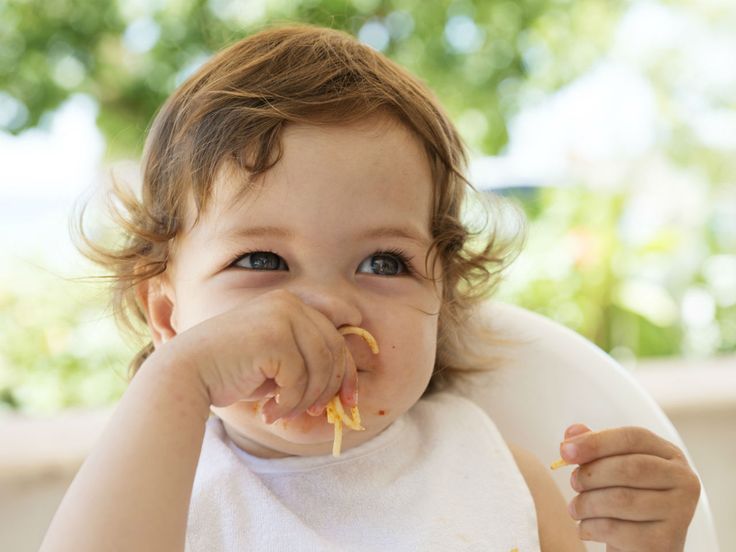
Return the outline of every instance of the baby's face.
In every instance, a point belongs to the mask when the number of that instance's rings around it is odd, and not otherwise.
[[[378,118],[372,122],[339,126],[289,126],[283,134],[283,157],[254,191],[249,191],[242,201],[235,201],[238,174],[222,170],[217,180],[212,200],[201,220],[179,240],[170,265],[171,292],[174,304],[172,324],[177,333],[268,291],[285,288],[328,317],[337,326],[350,323],[363,327],[375,336],[381,352],[374,356],[359,336],[351,335],[345,338],[359,371],[359,407],[366,432],[344,431],[343,451],[377,435],[418,400],[430,379],[435,358],[438,314],[442,287],[428,280],[423,261],[429,248],[432,180],[429,163],[420,142],[402,126],[389,119]],[[334,429],[324,418],[305,415],[268,425],[262,421],[253,403],[239,402],[224,408],[213,408],[236,443],[247,451],[262,456],[330,454]],[[377,251],[402,251],[410,260],[410,272],[393,253],[376,255]],[[269,231],[247,236],[248,230],[264,227],[282,230],[281,235]],[[390,232],[398,227],[415,239]],[[250,250],[263,253],[241,257]]]

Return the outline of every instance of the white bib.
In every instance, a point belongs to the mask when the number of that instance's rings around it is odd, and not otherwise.
[[[212,417],[208,423],[194,484],[187,531],[187,552],[248,551],[278,552],[283,551],[458,551],[539,552],[537,521],[532,497],[503,439],[489,417],[472,402],[455,394],[441,393],[423,399],[377,437],[334,458],[330,456],[263,459],[247,454],[229,440],[219,419]]]

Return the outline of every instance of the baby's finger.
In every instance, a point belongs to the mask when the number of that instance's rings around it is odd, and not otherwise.
[[[346,365],[346,370],[340,390],[340,399],[343,405],[347,408],[351,408],[357,405],[358,397],[358,390],[357,367],[353,357],[349,350],[347,350]]]
[[[263,354],[254,358],[254,366],[262,374],[265,381],[271,381],[275,384],[270,389],[269,394],[275,392],[276,396],[267,401],[263,406],[262,411],[265,420],[270,423],[281,417],[286,409],[290,410],[289,401],[293,401],[289,394],[302,396],[307,382],[307,370],[304,356],[293,339],[288,339],[283,342],[269,346],[264,345]]]
[[[641,454],[629,454],[602,458],[580,466],[571,472],[570,483],[573,489],[579,492],[609,487],[626,487],[657,490],[667,490],[677,486],[682,478],[688,474],[684,466],[669,461],[657,456]]]
[[[284,393],[287,398],[281,416],[288,417],[298,415],[317,403],[322,396],[331,392],[336,393],[342,378],[344,370],[344,355],[339,345],[340,336],[331,343],[329,339],[313,320],[308,317],[293,321],[295,338],[298,346],[306,362],[306,370],[308,374],[308,380],[300,396],[297,389],[285,389]]]
[[[247,397],[240,400],[253,401],[258,401],[268,397],[272,396],[277,392],[278,388],[276,384],[273,379],[268,379],[256,389]]]
[[[332,373],[320,395],[310,406],[310,413],[319,413],[346,383],[344,377],[350,366],[350,353],[343,335],[341,335],[330,319],[317,310],[312,308],[305,304],[302,309],[323,336],[335,359]]]
[[[347,367],[349,352],[344,344],[340,351],[338,360],[335,363],[334,370],[321,394],[309,407],[308,412],[313,415],[321,415],[329,402],[338,392],[343,382]]]
[[[579,435],[590,432],[592,430],[583,424],[573,424],[566,429],[564,437],[566,441],[567,440]]]
[[[607,543],[607,551],[622,550],[636,552],[661,552],[674,550],[669,544],[669,538],[667,534],[667,525],[663,522],[658,521],[646,522],[637,522],[605,518],[594,518],[581,521],[578,526],[578,535],[581,540]]]
[[[671,491],[665,491],[642,489],[633,489],[625,487],[611,487],[583,492],[573,498],[568,507],[572,519],[581,520],[595,518],[612,518],[631,521],[658,521],[666,519],[671,512],[674,495]]]
[[[563,459],[569,463],[584,464],[600,458],[617,455],[637,453],[654,455],[666,459],[670,459],[682,457],[682,453],[677,447],[648,430],[640,427],[622,427],[602,431],[585,433],[564,441],[560,447],[560,452]]]

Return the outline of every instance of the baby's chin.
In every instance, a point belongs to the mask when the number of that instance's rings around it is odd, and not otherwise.
[[[312,416],[304,413],[290,419],[281,419],[271,424],[266,424],[254,410],[235,407],[235,405],[223,409],[217,408],[212,409],[223,421],[226,431],[235,444],[250,454],[261,457],[310,456],[331,455],[334,439],[334,426],[327,422],[326,415]],[[355,432],[343,426],[343,451],[363,443],[377,431],[365,431]]]
[[[325,415],[313,418],[306,413],[289,420],[280,420],[269,426],[271,435],[279,440],[278,448],[293,455],[306,456],[312,456],[332,454],[334,438],[334,426],[328,423]],[[363,425],[366,429],[362,431],[355,431],[343,425],[342,432],[342,452],[351,449],[369,440],[390,425],[391,420],[383,418],[374,418],[369,416],[367,420],[363,420]]]
[[[256,456],[267,457],[290,456],[314,456],[331,452],[334,434],[334,427],[327,422],[325,415],[314,417],[305,413],[290,419],[281,419],[271,424],[266,424],[261,418],[259,413],[249,405],[238,404],[223,408],[212,408],[213,412],[222,420],[227,434],[238,447]]]
[[[325,415],[317,416],[311,416],[304,413],[290,419],[280,419],[270,425],[260,421],[260,425],[270,434],[290,443],[301,445],[306,445],[327,444],[331,447],[334,435],[334,426],[328,423]]]

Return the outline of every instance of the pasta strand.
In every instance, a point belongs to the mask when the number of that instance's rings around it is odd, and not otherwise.
[[[326,408],[327,422],[334,425],[334,434],[332,455],[336,457],[340,456],[342,441],[342,433],[343,425],[355,431],[361,431],[366,429],[361,424],[360,414],[357,405],[352,407],[350,412],[350,416],[346,413],[338,394],[330,400]],[[358,335],[365,340],[373,354],[378,354],[379,348],[375,338],[365,329],[355,326],[343,326],[337,330],[343,335],[353,334]]]

